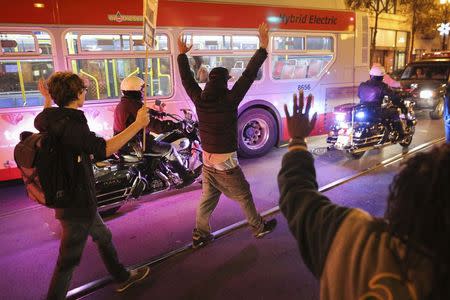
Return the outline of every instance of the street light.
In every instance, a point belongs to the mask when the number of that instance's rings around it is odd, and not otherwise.
[[[445,10],[443,23],[441,23],[438,29],[438,30],[443,37],[442,44],[442,50],[446,50],[446,45],[445,41],[446,37],[449,33],[449,29],[450,25],[448,22],[447,16],[448,14],[448,5],[450,2],[450,0],[440,0],[440,4],[443,5],[445,5]]]

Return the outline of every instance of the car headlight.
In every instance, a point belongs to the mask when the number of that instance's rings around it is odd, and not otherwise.
[[[434,92],[431,90],[423,90],[421,91],[420,92],[419,97],[422,98],[426,98],[424,99],[431,98],[434,96]]]
[[[345,121],[346,114],[344,113],[335,113],[335,119],[337,122],[341,122]]]
[[[359,119],[361,120],[365,118],[365,113],[364,111],[360,111],[355,114],[355,118]]]

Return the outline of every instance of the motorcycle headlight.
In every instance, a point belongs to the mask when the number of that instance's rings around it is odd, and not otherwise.
[[[337,122],[341,122],[345,121],[345,113],[335,113],[335,119]]]
[[[365,118],[365,112],[361,111],[360,111],[356,113],[355,116],[356,119],[360,119],[361,120]]]
[[[431,90],[424,90],[420,91],[419,97],[422,98],[426,99],[428,98],[432,98],[434,96],[434,92]]]

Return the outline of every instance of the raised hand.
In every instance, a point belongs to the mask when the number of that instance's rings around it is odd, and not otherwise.
[[[305,110],[303,114],[304,100],[304,95],[303,90],[299,90],[299,95],[295,94],[293,96],[293,113],[290,117],[289,113],[286,103],[284,106],[287,122],[288,130],[289,134],[292,139],[305,139],[310,134],[314,127],[317,120],[317,114],[316,112],[309,121],[309,113],[313,96],[310,94],[308,95]]]
[[[44,78],[40,78],[38,84],[38,89],[41,94],[46,98],[51,98],[50,94],[49,93],[48,88],[46,84],[46,82]]]
[[[51,107],[52,101],[51,96],[48,90],[48,88],[46,82],[44,78],[40,78],[38,82],[38,89],[41,94],[44,98],[44,108],[46,108]]]
[[[148,110],[150,110],[145,106],[144,106],[138,111],[135,122],[142,128],[146,127],[150,122],[150,118]]]
[[[258,29],[259,33],[259,41],[260,47],[266,49],[268,45],[269,40],[269,36],[268,32],[269,30],[268,25],[264,22],[260,24]]]
[[[179,52],[182,54],[184,54],[191,50],[191,49],[193,45],[187,46],[187,37],[180,34],[177,41]]]

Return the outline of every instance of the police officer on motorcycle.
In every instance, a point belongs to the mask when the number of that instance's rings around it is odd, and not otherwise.
[[[184,167],[180,156],[174,146],[169,143],[154,140],[154,137],[149,133],[152,131],[159,134],[177,129],[183,126],[183,123],[178,123],[168,120],[159,120],[160,114],[154,110],[150,110],[150,122],[147,128],[146,137],[146,152],[156,153],[167,158],[176,172],[180,175],[183,180],[182,187],[191,184],[195,179],[194,173],[188,169]],[[138,110],[144,105],[143,100],[143,94],[145,82],[140,78],[133,75],[125,78],[121,83],[122,97],[114,112],[114,123],[113,127],[114,135],[118,134],[131,124],[133,123],[136,117]],[[135,136],[128,146],[122,148],[120,152],[124,154],[129,153],[132,148],[132,143],[139,143],[143,140],[142,135],[142,131]]]
[[[375,105],[381,107],[385,96],[389,97],[394,105],[400,108],[404,114],[406,109],[399,97],[394,93],[394,92],[387,84],[382,81],[386,73],[384,67],[378,64],[374,64],[369,72],[370,79],[360,84],[358,91],[358,96],[360,99],[360,103],[364,104]],[[395,112],[391,113],[387,112],[390,118],[392,118],[398,126],[397,130],[398,129],[401,139],[404,135],[405,125],[400,119],[396,109]]]

